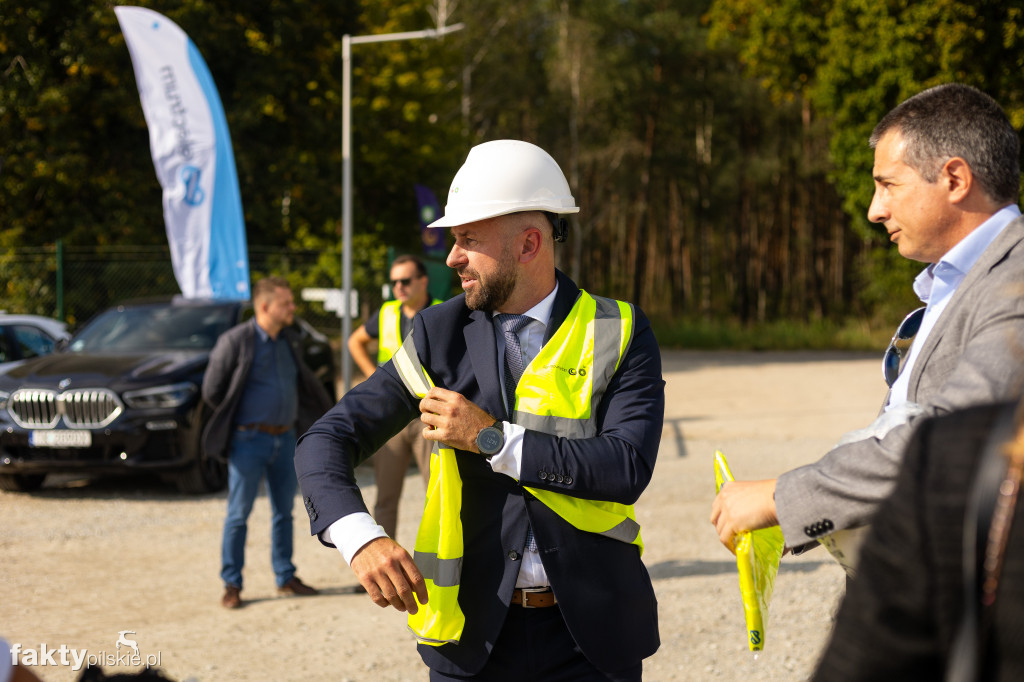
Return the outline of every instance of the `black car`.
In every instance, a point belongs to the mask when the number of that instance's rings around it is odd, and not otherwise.
[[[66,323],[55,319],[35,315],[11,314],[0,311],[0,371],[9,368],[8,364],[53,352],[58,345],[70,338]]]
[[[198,301],[178,298],[170,301],[126,303],[101,312],[78,331],[62,351],[22,362],[0,376],[0,490],[29,491],[41,486],[47,473],[76,473],[99,474],[132,471],[154,471],[175,482],[181,491],[191,493],[213,492],[225,487],[227,470],[223,462],[203,456],[199,438],[210,409],[201,401],[200,388],[211,350],[220,334],[253,314],[249,303],[237,301]],[[302,338],[306,361],[334,396],[334,358],[327,338],[298,318],[295,325]]]

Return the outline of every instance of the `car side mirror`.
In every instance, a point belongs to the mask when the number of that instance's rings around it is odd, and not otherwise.
[[[63,352],[68,348],[69,344],[69,340],[64,338],[60,338],[55,341],[54,348],[54,352]]]

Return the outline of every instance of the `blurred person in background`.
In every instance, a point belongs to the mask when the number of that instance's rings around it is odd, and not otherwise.
[[[318,592],[296,577],[293,561],[293,507],[297,484],[294,468],[294,450],[297,436],[333,404],[325,389],[302,359],[301,340],[288,328],[294,321],[295,300],[288,281],[280,277],[268,277],[255,282],[252,294],[254,317],[223,333],[216,342],[202,384],[202,398],[214,410],[203,432],[203,445],[208,455],[228,460],[228,506],[223,531],[221,577],[226,587],[220,603],[231,610],[242,606],[241,592],[248,519],[261,484],[265,480],[271,512],[271,561],[279,594],[307,596]]]
[[[366,377],[371,376],[377,367],[390,359],[411,331],[413,318],[425,307],[442,303],[437,299],[430,300],[428,271],[420,258],[410,255],[401,255],[394,260],[390,269],[389,282],[394,299],[385,303],[349,336],[348,345],[351,356]],[[371,459],[374,469],[377,494],[373,517],[391,538],[396,539],[398,508],[406,474],[411,462],[415,461],[425,485],[429,482],[430,442],[421,437],[422,423],[415,418],[409,425],[386,443]],[[372,359],[368,348],[375,340],[377,344],[376,362]]]

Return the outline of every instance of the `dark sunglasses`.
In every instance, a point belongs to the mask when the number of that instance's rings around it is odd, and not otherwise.
[[[883,375],[887,385],[891,388],[899,376],[901,364],[905,354],[909,351],[914,338],[919,331],[926,308],[921,306],[905,317],[898,327],[883,357]]]
[[[400,284],[404,287],[408,287],[414,279],[418,279],[418,276],[417,276],[407,278],[389,280],[392,288]]]

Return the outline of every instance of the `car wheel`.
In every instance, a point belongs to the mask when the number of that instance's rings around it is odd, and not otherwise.
[[[201,494],[217,492],[223,489],[227,482],[227,463],[202,455],[189,468],[174,475],[174,481],[180,492],[188,494]]]
[[[46,474],[6,474],[0,475],[0,490],[18,492],[29,492],[34,491],[40,488],[45,480]]]
[[[180,492],[187,494],[203,494],[221,491],[228,483],[227,462],[207,456],[203,453],[202,440],[203,427],[208,416],[208,412],[201,404],[193,417],[192,424],[194,429],[188,437],[194,449],[195,458],[188,468],[172,474],[168,478],[174,482]]]

